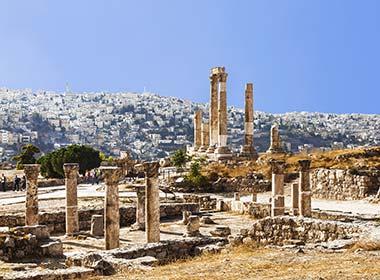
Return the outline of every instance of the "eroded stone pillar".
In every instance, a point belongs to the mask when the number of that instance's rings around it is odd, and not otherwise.
[[[105,249],[108,250],[119,248],[120,242],[119,243],[120,229],[120,224],[119,201],[119,195],[118,184],[121,177],[122,172],[120,168],[111,166],[112,167],[102,167],[101,170],[104,175],[106,186],[104,213],[105,245]]]
[[[305,217],[311,217],[311,200],[310,177],[310,168],[311,160],[300,160],[299,163],[300,167],[299,176],[299,215]]]
[[[197,110],[195,113],[194,118],[194,151],[198,151],[202,144],[202,112],[201,110]]]
[[[227,158],[231,157],[231,152],[227,145],[227,128],[228,124],[227,115],[227,100],[226,83],[228,74],[224,72],[224,68],[223,66],[221,72],[219,75],[219,92],[218,115],[218,141],[217,148],[215,151],[216,157],[219,159]]]
[[[272,203],[271,211],[272,211],[271,215],[273,216],[277,216],[284,215],[285,204],[284,197],[284,174],[285,162],[281,160],[271,160],[270,162],[272,170],[272,199],[271,203]]]
[[[202,137],[201,146],[199,150],[197,151],[202,152],[206,152],[210,144],[210,142],[209,135],[210,137],[209,128],[209,123],[204,123],[206,122],[202,123],[202,131],[201,135]]]
[[[218,142],[218,87],[218,76],[216,72],[215,74],[214,67],[211,71],[210,80],[210,96],[209,119],[209,146],[207,150],[207,153],[213,153]]]
[[[159,162],[150,162],[148,163],[144,163],[145,174],[146,180],[145,195],[146,193],[145,208],[146,234],[146,239],[147,243],[154,243],[160,241],[160,213],[159,190],[158,178],[159,174]]]
[[[26,190],[26,203],[25,222],[26,226],[38,225],[39,220],[38,215],[38,177],[40,169],[40,164],[24,164],[24,171],[26,178],[27,183]]]
[[[137,230],[144,230],[145,228],[145,188],[141,187],[137,187],[136,190],[137,195],[136,212],[136,222],[133,226],[132,224],[132,229]]]
[[[65,175],[66,200],[66,235],[72,235],[79,231],[78,205],[77,190],[77,178],[79,170],[79,163],[65,163],[63,167]]]
[[[291,204],[292,202],[291,211],[292,215],[298,215],[299,203],[299,184],[297,183],[293,183],[291,186]]]
[[[245,127],[244,125],[245,131],[244,144],[241,149],[241,156],[253,159],[257,159],[258,157],[257,153],[254,147],[253,135],[254,127],[254,119],[253,98],[253,94],[254,88],[252,83],[248,83],[246,84],[245,93]]]
[[[276,125],[272,125],[271,129],[270,140],[270,147],[267,152],[268,153],[283,153],[283,149],[282,149],[278,126],[275,124]]]

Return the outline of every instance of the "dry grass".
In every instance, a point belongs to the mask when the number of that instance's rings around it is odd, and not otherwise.
[[[242,165],[230,166],[228,167],[222,164],[214,163],[210,164],[204,168],[204,172],[208,174],[212,172],[218,173],[220,176],[229,177],[245,176],[250,173],[255,172],[259,172],[268,178],[270,177],[270,169],[269,160],[274,159],[280,159],[286,161],[288,173],[297,172],[298,168],[298,161],[302,159],[312,159],[311,169],[322,168],[350,169],[354,168],[359,169],[377,168],[375,169],[380,169],[380,147],[369,148],[336,150],[325,152],[319,150],[315,150],[308,154],[304,153],[273,155],[264,153],[260,155],[258,162],[246,162]]]
[[[192,280],[211,279],[215,280],[238,279],[380,279],[380,267],[375,263],[379,263],[380,259],[379,255],[374,253],[364,253],[358,254],[353,252],[339,253],[333,253],[309,252],[305,254],[287,250],[256,248],[252,247],[243,246],[233,249],[232,251],[214,255],[205,255],[186,261],[182,260],[168,265],[159,267],[146,271],[140,271],[125,273],[106,278],[100,277],[97,279],[142,279],[146,280],[151,279],[183,279]]]

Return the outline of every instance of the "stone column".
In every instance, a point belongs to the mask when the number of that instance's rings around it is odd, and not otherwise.
[[[79,231],[78,205],[77,190],[77,177],[79,170],[79,163],[65,163],[63,167],[65,175],[66,200],[66,235],[70,236]]]
[[[291,186],[291,198],[292,204],[291,211],[292,215],[298,215],[299,203],[299,184],[297,183],[293,183]]]
[[[281,140],[280,138],[278,126],[275,124],[276,125],[272,125],[271,129],[270,142],[270,147],[267,152],[268,153],[283,153],[283,150],[281,146]]]
[[[194,151],[199,151],[197,150],[201,147],[202,141],[202,112],[201,110],[197,110],[195,113],[194,118]]]
[[[224,68],[222,68],[223,73],[222,71],[219,75],[219,92],[218,115],[218,140],[217,149],[214,151],[218,159],[228,158],[231,157],[231,152],[227,145],[227,128],[228,124],[227,117],[227,100],[226,83],[228,74],[224,72]]]
[[[145,208],[146,234],[147,243],[154,243],[160,241],[160,213],[159,190],[158,178],[159,174],[159,162],[150,162],[148,163],[144,163],[145,174],[146,180],[145,195],[146,193]]]
[[[258,155],[254,147],[253,135],[254,125],[254,120],[253,97],[253,92],[254,88],[252,83],[248,83],[246,84],[245,93],[245,133],[244,144],[241,149],[241,156],[257,160],[258,156]]]
[[[118,183],[120,179],[122,173],[120,168],[116,167],[102,167],[101,170],[104,175],[104,177],[106,184],[105,204],[104,209],[104,218],[105,238],[105,249],[108,250],[119,248],[120,223],[119,202],[119,196]]]
[[[132,229],[137,230],[144,230],[145,228],[145,188],[143,187],[137,187],[136,190],[137,195],[136,212],[136,221],[134,225],[132,225]]]
[[[207,153],[213,153],[215,150],[215,146],[217,145],[218,133],[218,78],[217,74],[213,73],[213,69],[211,70],[210,81],[210,91],[209,124],[209,146],[207,150]]]
[[[300,160],[299,163],[300,167],[299,178],[299,215],[302,216],[307,217],[311,217],[311,199],[310,178],[310,168],[311,160]]]
[[[271,212],[272,217],[277,216],[284,215],[284,211],[285,207],[284,202],[284,172],[285,162],[280,160],[271,160],[270,162],[272,170],[272,205],[271,209],[272,213]]]
[[[209,124],[207,123],[202,123],[202,135],[201,148],[197,151],[202,152],[206,152],[210,144],[209,134]]]
[[[31,226],[38,225],[39,220],[38,213],[38,177],[40,169],[40,164],[24,164],[24,171],[26,178],[27,183],[26,190],[26,203],[25,222],[26,226]]]

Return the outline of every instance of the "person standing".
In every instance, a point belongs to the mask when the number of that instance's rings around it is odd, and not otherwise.
[[[1,184],[3,192],[7,191],[6,190],[7,179],[6,178],[4,174],[2,174],[1,179]]]
[[[21,190],[25,191],[26,189],[26,177],[24,174],[21,181]]]
[[[21,179],[16,175],[15,175],[13,187],[13,191],[19,191],[20,185],[20,181]]]

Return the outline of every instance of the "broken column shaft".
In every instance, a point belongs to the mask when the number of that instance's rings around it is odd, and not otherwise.
[[[310,168],[311,160],[300,160],[299,163],[300,167],[299,176],[299,215],[302,216],[307,217],[311,217],[311,199],[310,178]]]
[[[271,160],[270,162],[272,170],[272,200],[271,215],[273,216],[277,216],[284,215],[285,206],[284,195],[284,171],[285,163],[284,161],[276,160]]]
[[[101,169],[105,179],[106,187],[104,214],[105,244],[105,249],[108,250],[119,248],[120,224],[119,201],[119,194],[118,185],[121,175],[121,169],[117,167],[102,167]]]
[[[159,162],[150,162],[143,164],[145,171],[146,182],[145,193],[146,197],[145,202],[145,215],[146,239],[147,243],[154,243],[160,241],[160,213],[159,190],[158,178],[159,174]]]
[[[218,87],[218,75],[212,72],[210,76],[210,88],[209,121],[209,146],[207,150],[207,153],[213,153],[218,142]]]
[[[79,231],[78,205],[77,190],[77,178],[79,170],[79,164],[75,163],[65,163],[63,167],[65,175],[66,200],[66,235],[72,235]]]
[[[24,170],[25,174],[27,183],[26,192],[26,205],[25,220],[25,224],[28,226],[38,225],[39,220],[38,213],[38,177],[40,169],[40,164],[24,164]]]

